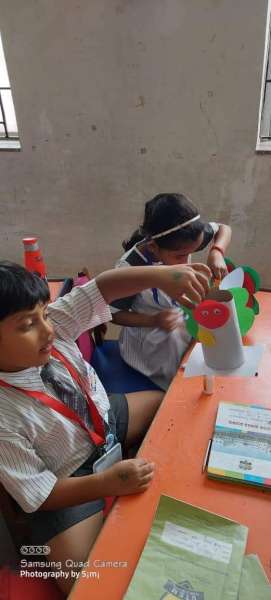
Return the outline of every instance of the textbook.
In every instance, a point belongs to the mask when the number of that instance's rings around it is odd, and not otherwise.
[[[255,555],[248,555],[244,557],[241,575],[238,600],[271,600],[271,587],[261,564],[257,556]]]
[[[222,480],[228,480],[236,482],[271,488],[271,410],[257,405],[249,405],[226,403],[220,403],[218,410],[213,438],[207,468],[207,475]]]
[[[170,497],[162,495],[153,521],[150,533],[127,591],[123,600],[174,600],[178,599],[193,600],[237,600],[241,573],[248,531],[246,527],[228,519]]]

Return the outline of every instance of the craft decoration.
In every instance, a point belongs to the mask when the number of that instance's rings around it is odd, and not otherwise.
[[[259,312],[259,305],[254,295],[260,288],[260,279],[258,273],[250,267],[246,266],[237,267],[227,258],[228,275],[222,281],[219,288],[215,287],[211,288],[204,301],[197,305],[193,310],[182,307],[187,330],[193,338],[200,342],[193,351],[189,359],[185,375],[190,376],[194,374],[213,374],[220,372],[227,374],[233,374],[244,375],[254,374],[262,352],[262,347],[258,346],[243,347],[242,338],[251,328],[256,316]],[[196,365],[193,373],[193,360]]]
[[[226,258],[225,260],[229,274],[223,279],[220,285],[220,289],[228,289],[234,287],[242,287],[248,291],[249,295],[247,303],[248,307],[252,308],[255,315],[259,314],[259,305],[254,295],[260,288],[260,277],[258,273],[252,268],[248,266],[242,266],[237,268],[234,264],[230,259]],[[234,276],[236,279],[236,272],[239,272],[240,277],[240,268],[243,272],[243,279],[241,285],[236,285],[236,281],[230,279],[230,275],[234,270],[235,274]],[[232,280],[235,284],[234,286],[230,283]]]
[[[226,290],[213,289],[208,295],[207,299],[198,305],[193,312],[193,316],[199,325],[198,338],[202,343],[202,347],[204,359],[207,366],[216,369],[233,369],[239,367],[245,360],[241,335],[233,296],[230,291]],[[211,333],[212,339],[209,338]]]

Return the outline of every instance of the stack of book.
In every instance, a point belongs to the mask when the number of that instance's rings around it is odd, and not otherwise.
[[[211,477],[222,480],[227,480],[269,488],[271,487],[271,410],[261,406],[225,403],[220,403],[219,405],[213,438],[211,442],[211,447],[207,469],[207,474]]]
[[[271,587],[256,556],[244,556],[248,531],[246,527],[225,518],[167,496],[161,496],[151,530],[135,572],[125,596],[124,600],[178,600],[271,600]]]

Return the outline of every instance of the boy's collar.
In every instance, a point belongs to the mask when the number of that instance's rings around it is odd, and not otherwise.
[[[0,371],[0,379],[13,386],[31,390],[44,390],[44,385],[40,376],[40,367],[31,367],[20,371],[12,372],[6,372]]]

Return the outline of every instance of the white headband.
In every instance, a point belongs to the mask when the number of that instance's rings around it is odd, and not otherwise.
[[[200,219],[200,214],[199,214],[187,221],[174,227],[159,233],[151,236],[150,235],[151,239],[155,239],[166,236],[167,235],[178,230],[183,228],[187,226],[191,223],[199,219]]]

